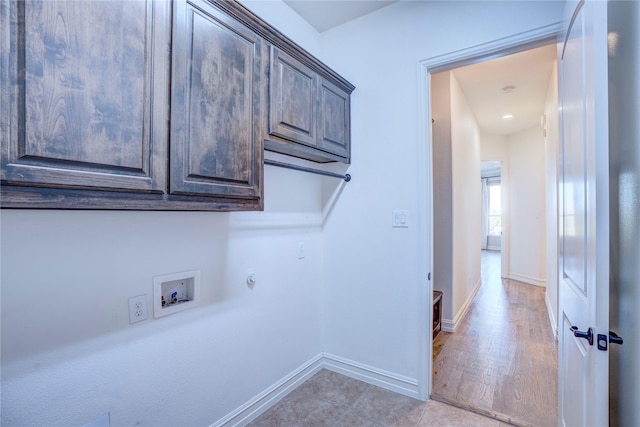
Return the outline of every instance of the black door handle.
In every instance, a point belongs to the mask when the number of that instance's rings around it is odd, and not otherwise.
[[[593,329],[590,327],[587,332],[585,332],[579,331],[577,326],[571,326],[570,330],[574,333],[573,334],[575,337],[587,339],[590,345],[593,345],[594,338]]]
[[[609,343],[613,343],[615,344],[622,345],[624,340],[615,333],[611,331],[609,331]]]

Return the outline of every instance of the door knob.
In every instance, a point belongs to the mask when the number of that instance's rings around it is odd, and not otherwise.
[[[611,331],[609,331],[609,343],[611,343],[621,345],[623,344],[623,339],[620,337],[615,333]]]
[[[572,331],[575,337],[587,339],[590,345],[593,345],[594,338],[593,329],[590,327],[587,332],[585,332],[579,331],[577,326],[571,326],[570,330]]]

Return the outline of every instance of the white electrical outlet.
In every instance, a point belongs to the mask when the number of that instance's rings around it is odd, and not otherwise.
[[[129,316],[130,324],[145,320],[147,319],[147,312],[146,295],[141,295],[129,298]]]

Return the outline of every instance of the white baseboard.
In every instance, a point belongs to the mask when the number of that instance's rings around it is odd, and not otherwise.
[[[550,323],[554,337],[557,342],[558,338],[558,329],[556,317],[554,312],[551,306],[551,302],[550,301],[547,293],[545,293],[545,304],[549,318]]]
[[[232,426],[244,426],[255,419],[274,405],[294,389],[316,373],[322,369],[323,355],[319,354],[252,399],[246,403],[211,425],[211,427]]]
[[[510,272],[508,276],[508,278],[514,280],[528,284],[529,284],[541,287],[546,287],[546,281],[545,279],[535,278],[530,276],[522,275],[515,273]]]
[[[475,285],[473,290],[470,294],[465,302],[459,310],[453,320],[444,318],[441,321],[441,327],[443,331],[451,333],[455,333],[459,324],[465,317],[470,306],[481,285],[481,280],[479,279]]]
[[[359,363],[354,361],[330,354],[324,353],[323,367],[327,369],[365,382],[392,391],[418,399],[418,383],[417,379],[407,377]]]
[[[310,360],[284,378],[229,414],[214,423],[211,427],[236,427],[243,426],[254,420],[273,406],[290,392],[323,368],[348,376],[385,389],[418,399],[418,380],[382,370],[331,354],[321,353]]]

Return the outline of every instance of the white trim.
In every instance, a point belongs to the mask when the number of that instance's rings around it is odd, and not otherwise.
[[[320,353],[282,379],[224,417],[212,424],[211,427],[220,427],[243,426],[254,420],[272,407],[293,390],[322,369],[327,369],[376,386],[414,398],[418,398],[418,380],[401,375],[379,369],[337,356],[324,353]]]
[[[555,340],[557,341],[558,339],[558,330],[557,321],[555,317],[555,314],[553,309],[547,292],[545,292],[545,304],[549,319],[551,328],[554,335]]]
[[[285,377],[224,417],[212,424],[211,427],[232,426],[244,426],[255,419],[274,405],[294,389],[323,368],[323,355],[319,354]]]
[[[421,61],[420,64],[429,69],[429,73],[444,71],[490,59],[494,59],[531,48],[540,46],[540,42],[554,37],[553,42],[556,42],[555,38],[561,28],[561,23],[558,22],[531,30],[505,37],[489,42],[477,45],[472,47],[451,52]]]
[[[380,369],[351,360],[334,355],[325,353],[323,361],[323,367],[330,370],[373,385],[414,398],[418,398],[418,381],[417,379],[404,376]]]
[[[546,287],[546,279],[536,278],[529,276],[510,272],[507,278],[513,280],[536,286],[542,287]]]
[[[465,302],[459,310],[453,320],[449,319],[443,319],[441,324],[443,331],[451,333],[455,333],[460,323],[466,315],[469,309],[471,304],[482,284],[481,279],[479,279],[475,285],[473,290],[470,294]]]
[[[415,302],[417,304],[418,322],[415,339],[418,344],[418,398],[426,401],[431,394],[433,381],[432,361],[433,347],[431,339],[424,339],[432,336],[431,327],[433,320],[432,302],[433,298],[433,227],[433,188],[432,123],[430,119],[432,116],[430,98],[431,76],[425,63],[418,63],[418,111],[419,123],[418,136],[419,140],[417,158],[418,192],[417,196],[418,208],[418,227],[417,231],[419,243],[417,253],[418,259],[424,261],[418,263],[418,297]],[[426,287],[422,281],[426,280]]]

